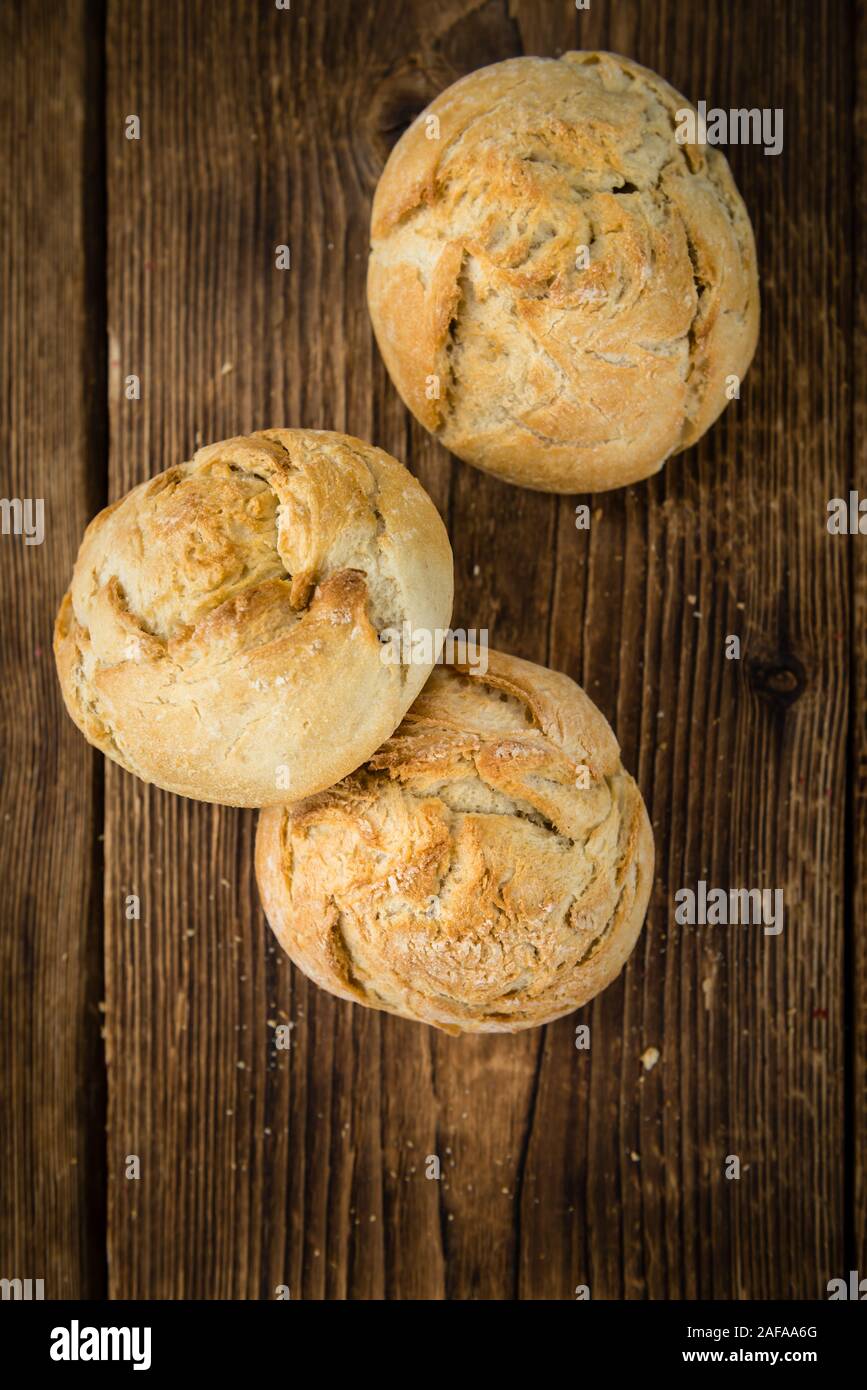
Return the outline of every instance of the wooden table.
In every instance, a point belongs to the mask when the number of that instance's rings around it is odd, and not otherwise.
[[[828,1279],[867,1268],[867,705],[867,538],[828,535],[827,502],[867,483],[854,432],[865,416],[865,275],[852,250],[865,224],[865,9],[839,0],[594,0],[586,13],[567,0],[383,0],[379,3],[243,0],[9,2],[0,11],[3,495],[45,499],[45,543],[2,535],[2,1087],[0,1276],[44,1277],[46,1296],[272,1299],[281,1284],[296,1298],[570,1299],[583,1283],[595,1298],[824,1298]],[[487,626],[492,644],[573,674],[610,718],[651,808],[659,859],[648,925],[623,977],[579,1015],[519,1036],[457,1039],[336,1001],[306,982],[275,947],[258,904],[252,865],[255,815],[183,801],[141,784],[92,752],[63,713],[51,655],[51,626],[86,521],[107,501],[209,441],[273,424],[348,429],[407,460],[446,517],[457,560],[455,626]],[[639,59],[709,106],[784,108],[784,153],[732,147],[729,157],[756,228],[763,288],[762,341],[742,394],[708,436],[649,483],[593,498],[590,533],[575,528],[577,502],[507,487],[453,460],[406,415],[376,352],[364,300],[370,197],[391,144],[430,98],[465,71],[517,53],[556,54],[571,47],[610,48]],[[784,932],[676,925],[673,894],[698,881],[784,889]],[[277,1022],[292,1023],[290,1051],[274,1048]],[[575,1049],[576,1022],[590,1023],[591,1051]],[[726,635],[741,636],[741,660],[725,659]],[[424,1177],[428,1154],[441,1157],[441,1181]],[[277,246],[291,247],[291,271],[275,268]],[[740,1180],[725,1178],[727,1155],[741,1158]],[[141,898],[140,921],[125,916],[130,894]]]

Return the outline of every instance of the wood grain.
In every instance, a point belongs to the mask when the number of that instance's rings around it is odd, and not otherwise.
[[[851,553],[852,597],[850,630],[851,668],[849,766],[847,816],[847,900],[849,935],[847,994],[852,1013],[847,1069],[850,1105],[847,1150],[852,1169],[846,1269],[867,1270],[867,929],[867,697],[867,537],[847,538]],[[867,499],[867,277],[862,256],[856,256],[853,272],[853,397],[852,468],[848,485]],[[867,4],[860,0],[856,7],[854,54],[854,165],[856,173],[852,245],[863,246],[867,235]]]
[[[105,469],[101,130],[99,105],[87,106],[86,94],[102,82],[98,8],[70,0],[50,6],[5,5],[0,13],[0,473],[3,497],[44,500],[44,542],[31,545],[15,534],[0,536],[0,645],[3,675],[0,709],[0,881],[4,887],[0,949],[0,1036],[4,1061],[0,1085],[0,1277],[44,1280],[45,1298],[99,1296],[104,1290],[104,1070],[100,1037],[101,960],[100,860],[102,765],[64,715],[51,652],[53,620],[86,521],[102,503]]]
[[[828,1279],[867,1265],[867,954],[863,941],[867,852],[867,560],[860,540],[827,535],[826,501],[867,482],[852,423],[864,425],[864,313],[852,231],[865,223],[864,90],[856,128],[850,109],[866,14],[841,0],[594,1],[589,11],[531,0],[447,0],[347,6],[107,0],[107,14],[69,4],[15,9],[3,53],[13,80],[2,92],[4,234],[3,403],[10,491],[43,486],[57,517],[39,551],[3,536],[4,782],[9,931],[3,934],[3,1037],[17,1060],[3,1078],[15,1119],[1,1142],[17,1177],[0,1198],[5,1255],[50,1269],[59,1291],[100,1292],[105,1257],[112,1298],[272,1298],[282,1284],[298,1299],[569,1299],[585,1284],[594,1298],[822,1298]],[[455,626],[488,627],[491,644],[568,671],[608,715],[648,801],[657,837],[657,879],[646,930],[622,978],[578,1016],[518,1037],[456,1039],[337,1002],[305,981],[273,944],[257,900],[252,864],[255,815],[173,799],[94,759],[63,718],[47,654],[34,662],[86,516],[100,504],[103,413],[108,412],[111,498],[209,441],[274,423],[350,430],[406,459],[448,520],[456,562]],[[741,397],[705,439],[648,483],[593,499],[547,497],[508,487],[452,460],[404,411],[375,349],[364,299],[370,197],[389,149],[420,108],[463,72],[520,52],[554,55],[570,47],[607,47],[638,58],[708,105],[784,108],[784,154],[734,147],[729,157],[756,228],[763,292],[763,337]],[[702,879],[722,887],[782,887],[785,931],[675,925],[673,893]],[[105,1059],[99,1054],[100,930],[104,931]],[[103,325],[108,324],[107,402],[99,379]],[[574,528],[577,502],[593,504],[590,533]],[[292,1023],[290,1051],[274,1048],[276,1023]],[[590,1023],[591,1051],[575,1050],[575,1023]],[[741,661],[725,660],[728,633],[741,636]],[[726,1156],[740,1156],[741,1180],[724,1178]],[[429,1154],[442,1161],[441,1182],[424,1177]],[[280,244],[291,246],[291,271],[274,266]],[[127,116],[141,118],[141,140],[125,138]],[[104,876],[98,839],[104,774]],[[140,377],[141,399],[126,399],[128,376]],[[103,923],[91,901],[103,886]]]
[[[844,486],[848,442],[846,321],[851,290],[846,242],[848,145],[824,118],[827,100],[844,108],[848,79],[841,7],[766,6],[618,6],[594,8],[583,44],[628,52],[707,105],[784,107],[788,121],[785,154],[773,159],[752,148],[730,150],[735,175],[754,220],[763,286],[763,339],[742,395],[707,438],[646,486],[603,497],[589,539],[574,532],[571,500],[560,502],[557,588],[552,616],[552,663],[576,676],[609,716],[651,805],[658,852],[656,892],[647,928],[623,981],[590,1006],[601,1065],[574,1066],[576,1095],[564,1108],[568,1023],[549,1029],[527,1162],[525,1216],[534,1225],[522,1268],[523,1296],[561,1296],[570,1270],[602,1297],[818,1297],[843,1260],[843,932],[847,555],[825,531],[826,501]],[[680,929],[673,923],[673,893],[701,878],[717,886],[782,886],[788,915],[783,935],[774,939],[749,928]],[[552,1196],[571,1213],[559,1257],[548,1248]],[[646,1075],[638,1059],[648,1045],[660,1049],[661,1062]],[[723,658],[728,633],[741,635],[741,662]],[[729,1153],[742,1159],[739,1183],[722,1175]],[[818,83],[816,45],[825,57]]]

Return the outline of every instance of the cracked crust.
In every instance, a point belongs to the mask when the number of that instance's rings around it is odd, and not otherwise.
[[[603,716],[579,687],[562,674],[492,651],[486,676],[471,675],[462,667],[437,667],[395,734],[362,768],[328,791],[294,805],[262,811],[257,832],[256,869],[262,901],[272,929],[292,960],[318,985],[345,999],[435,1026],[447,1032],[511,1032],[548,1022],[583,1005],[615,979],[637,941],[652,887],[654,855],[651,828],[638,787],[622,767],[617,741]]]
[[[140,778],[191,798],[247,807],[278,804],[328,787],[363,762],[393,731],[427,678],[431,666],[383,664],[379,633],[387,627],[447,629],[452,603],[452,556],[445,528],[425,491],[397,460],[358,439],[332,432],[272,429],[201,448],[191,460],[156,476],[101,512],[88,526],[55,626],[55,660],[68,712],[91,743]]]
[[[674,113],[690,104],[656,74],[614,54],[571,51],[559,59],[513,58],[470,74],[437,97],[399,140],[380,179],[373,205],[367,299],[379,347],[395,385],[410,411],[458,457],[511,482],[547,491],[602,491],[650,476],[672,454],[696,442],[725,408],[728,375],[744,376],[755,350],[760,312],[753,230],[724,156],[712,147],[677,144]],[[575,265],[579,246],[590,248],[587,268]],[[439,139],[427,139],[429,117],[439,119]]]

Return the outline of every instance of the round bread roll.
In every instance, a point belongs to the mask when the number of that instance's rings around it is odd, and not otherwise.
[[[264,811],[259,820],[256,850],[257,877],[267,919],[290,958],[317,984],[339,996],[451,1032],[512,1032],[548,1022],[583,1005],[616,978],[637,940],[651,893],[654,856],[651,828],[639,789],[621,764],[617,741],[602,714],[568,677],[519,659],[490,651],[487,674],[469,674],[469,667],[438,667],[393,737],[360,769],[326,792],[294,805]]]
[[[450,619],[453,588],[452,552],[441,518],[421,485],[392,456],[353,437],[326,431],[270,429],[201,448],[193,458],[152,478],[100,513],[88,526],[55,624],[55,657],[67,710],[90,742],[139,778],[191,798],[239,806],[266,806],[308,795],[337,781],[364,761],[394,730],[431,671]],[[433,634],[431,662],[384,662],[380,631],[404,624]]]
[[[459,457],[512,483],[547,491],[601,491],[643,479],[703,434],[726,406],[729,376],[743,378],[755,351],[760,311],[753,230],[724,156],[712,146],[678,144],[676,111],[692,106],[656,74],[612,53],[568,52],[559,59],[516,58],[473,72],[442,93],[410,126],[391,153],[374,196],[368,281],[369,308],[378,343],[397,390],[420,422]]]

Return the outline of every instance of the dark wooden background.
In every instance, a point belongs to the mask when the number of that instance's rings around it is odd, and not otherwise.
[[[44,1277],[47,1297],[271,1298],[280,1283],[296,1298],[570,1299],[581,1283],[597,1298],[823,1298],[828,1279],[867,1267],[867,539],[828,536],[826,501],[867,483],[864,455],[866,284],[853,252],[865,224],[865,8],[836,0],[600,0],[579,14],[571,0],[382,0],[378,3],[215,0],[5,3],[0,10],[0,400],[2,495],[46,499],[46,543],[0,537],[2,928],[0,935],[0,1277]],[[456,625],[488,626],[492,644],[570,672],[609,716],[652,810],[659,864],[648,924],[624,976],[580,1015],[520,1036],[456,1039],[335,1001],[306,982],[275,949],[259,908],[253,874],[254,814],[194,804],[146,787],[90,751],[63,713],[51,655],[51,626],[86,521],[105,501],[212,440],[276,423],[350,430],[407,460],[446,517],[456,555]],[[763,293],[761,346],[741,396],[708,437],[649,483],[595,499],[590,535],[574,530],[575,503],[504,486],[451,459],[407,417],[376,352],[364,302],[370,196],[391,144],[429,98],[466,71],[516,53],[556,54],[571,47],[606,47],[634,57],[708,105],[785,108],[784,154],[734,147],[729,156],[756,229]],[[702,876],[714,884],[784,888],[785,932],[675,926],[672,894]],[[274,1050],[274,1023],[293,1022],[290,1052]],[[574,1049],[576,1021],[592,1025],[591,1052]],[[725,634],[741,635],[743,660],[724,660]],[[441,1156],[443,1181],[425,1180],[424,1157]],[[142,921],[125,920],[124,898],[140,895]],[[741,1181],[722,1176],[727,1154],[742,1158]],[[141,401],[125,400],[123,379],[141,376]],[[279,243],[291,245],[292,271],[274,268]],[[124,138],[127,115],[141,117],[141,141]],[[124,1177],[128,1154],[141,1156],[141,1180]],[[639,1060],[648,1046],[662,1054],[651,1072]]]

